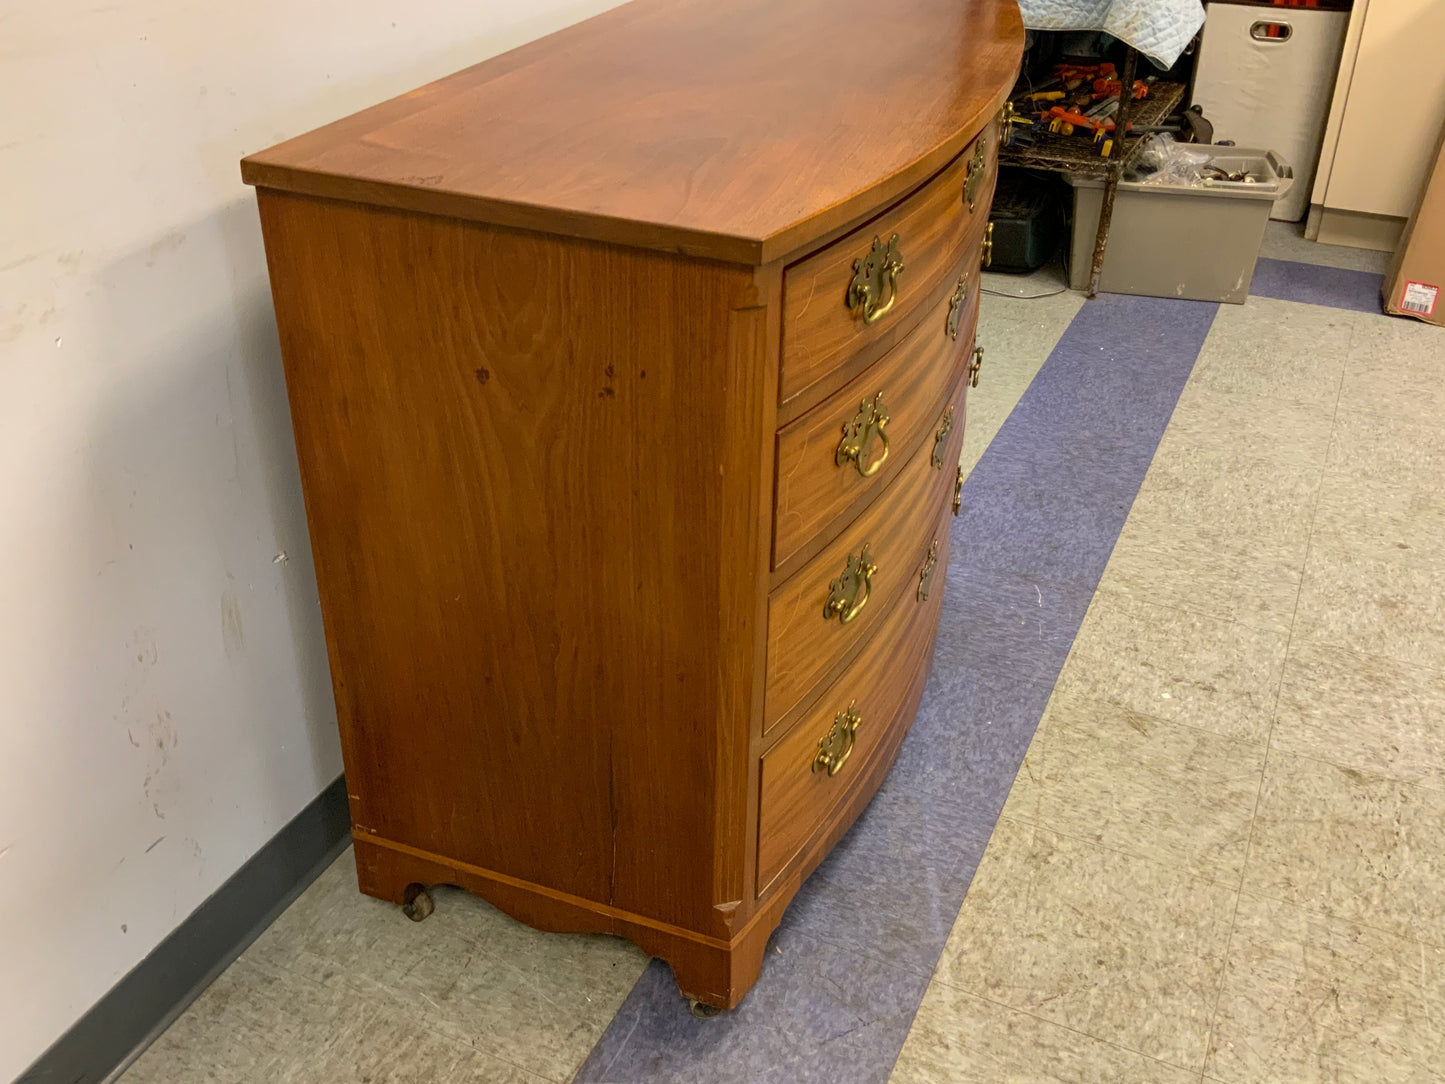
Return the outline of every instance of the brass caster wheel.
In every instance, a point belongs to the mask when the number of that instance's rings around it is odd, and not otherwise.
[[[434,912],[434,904],[432,898],[425,888],[420,886],[412,886],[408,889],[406,901],[402,905],[402,911],[412,922],[421,922]]]
[[[701,1019],[709,1019],[717,1016],[723,1011],[719,1008],[702,1002],[694,998],[689,998],[689,1012],[695,1017]]]

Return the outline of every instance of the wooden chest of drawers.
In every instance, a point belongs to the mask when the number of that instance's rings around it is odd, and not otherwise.
[[[257,188],[333,674],[362,890],[402,904],[437,882],[459,884],[538,928],[619,933],[671,963],[683,993],[715,1006],[734,1006],[758,978],[765,944],[790,899],[878,788],[914,715],[926,679],[943,586],[969,382],[978,378],[973,340],[1000,107],[1017,71],[1023,32],[1012,0],[638,0],[613,11],[244,160],[243,177]]]

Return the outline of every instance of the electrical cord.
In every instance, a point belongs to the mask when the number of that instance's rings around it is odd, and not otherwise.
[[[1069,287],[1065,286],[1056,290],[1031,294],[1018,294],[993,289],[986,287],[980,287],[981,292],[997,296],[1015,299],[1032,300],[1057,296],[1068,291]]]

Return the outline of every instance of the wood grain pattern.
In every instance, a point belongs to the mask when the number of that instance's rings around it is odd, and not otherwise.
[[[894,208],[786,270],[783,287],[783,345],[780,402],[786,404],[851,361],[853,368],[871,363],[911,331],[914,325],[932,311],[925,307],[966,246],[976,244],[985,226],[997,166],[993,124],[977,137],[988,142],[986,190],[971,213],[963,199],[963,187],[969,171],[970,151],[963,152],[942,174]],[[896,233],[905,268],[898,276],[898,300],[889,312],[870,325],[845,302],[854,273],[854,262],[868,253],[876,236],[886,243]]]
[[[930,545],[940,509],[951,500],[957,462],[962,446],[967,386],[959,364],[952,375],[949,403],[954,409],[954,422],[941,449],[940,466],[933,466],[934,436],[944,411],[937,409],[934,428],[914,447],[910,460],[895,481],[821,552],[771,594],[768,606],[764,734],[789,722],[811,703],[808,696],[854,656],[898,599],[916,587],[917,572]],[[877,569],[867,604],[847,625],[822,616],[831,580],[841,575],[849,556],[860,553],[866,543]],[[959,335],[965,349],[957,361],[967,360],[972,340],[971,322]],[[932,382],[940,385],[948,377],[938,370],[929,374]]]
[[[939,590],[921,602],[907,595],[887,614],[865,653],[820,696],[814,709],[802,717],[762,759],[758,855],[758,886],[761,895],[846,804],[859,778],[865,778],[873,756],[900,738],[892,732],[910,726],[916,705],[907,706],[916,674],[927,670],[943,591]],[[852,705],[862,717],[852,754],[836,777],[811,770],[819,740],[827,734],[836,715]],[[934,522],[941,543],[937,576],[945,574],[949,534],[941,516]]]
[[[727,933],[714,883],[742,891],[738,876],[677,879],[673,870],[739,861],[740,809],[747,777],[735,764],[747,747],[766,544],[767,369],[758,317],[734,318],[760,303],[751,273],[652,253],[262,191],[261,204],[357,829],[520,879],[700,930]],[[663,764],[674,792],[654,786]]]
[[[979,298],[978,251],[976,242],[941,279],[952,289],[960,273],[969,272],[967,301],[956,340],[946,334],[948,295],[934,304],[912,333],[875,364],[812,411],[779,431],[777,440],[775,513],[772,544],[775,581],[790,575],[883,490],[891,486],[915,447],[933,432],[952,383],[951,377],[971,348],[970,329],[976,317]],[[889,454],[875,474],[864,478],[851,464],[840,467],[835,458],[844,427],[856,416],[861,402],[881,393],[888,413]]]
[[[591,20],[243,160],[242,178],[255,185],[747,263],[764,264],[810,246],[822,235],[884,207],[949,162],[997,110],[1017,74],[1023,31],[1016,4],[994,0],[666,0],[636,0]]]

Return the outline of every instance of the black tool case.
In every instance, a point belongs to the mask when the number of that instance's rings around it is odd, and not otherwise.
[[[1066,213],[1068,189],[1054,175],[1043,175],[1024,169],[1000,167],[990,218],[993,229],[992,271],[1030,272],[1050,262],[1066,232]]]

